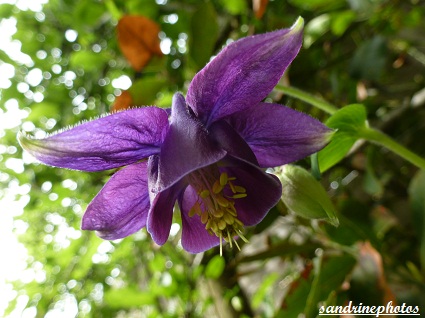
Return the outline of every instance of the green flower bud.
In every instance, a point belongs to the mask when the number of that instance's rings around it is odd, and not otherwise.
[[[336,212],[334,207],[324,188],[322,186],[309,172],[299,166],[289,165],[284,165],[280,173],[277,173],[282,183],[283,188],[282,193],[282,199],[286,206],[296,214],[302,217],[313,219],[323,219],[335,226],[338,226],[339,222],[336,216]]]

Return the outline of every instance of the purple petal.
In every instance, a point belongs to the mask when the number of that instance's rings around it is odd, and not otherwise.
[[[230,124],[245,140],[251,148],[258,160],[261,167],[273,167],[282,165],[299,160],[320,150],[327,144],[332,133],[333,132],[319,121],[305,114],[281,105],[264,103],[260,103],[241,112],[233,114],[229,119]]]
[[[182,245],[185,250],[191,253],[199,253],[209,249],[219,244],[219,238],[214,235],[210,235],[201,221],[199,216],[196,213],[193,217],[189,217],[189,211],[193,206],[199,197],[195,190],[190,186],[188,186],[179,201],[182,217]]]
[[[216,141],[220,146],[223,149],[230,155],[234,157],[248,161],[256,165],[258,165],[257,159],[251,148],[241,136],[239,133],[226,122],[223,119],[212,124],[209,130],[211,135]]]
[[[186,185],[182,182],[180,182],[159,193],[155,196],[151,205],[151,210],[149,211],[147,223],[147,230],[151,235],[153,240],[159,245],[163,245],[168,239],[171,226],[172,222],[173,211],[175,203],[179,195],[184,189]]]
[[[226,151],[222,149],[209,137],[207,132],[198,120],[190,114],[183,96],[179,94],[175,94],[173,100],[171,123],[166,137],[162,145],[158,165],[158,176],[156,184],[152,186],[152,189],[157,192],[161,191],[169,187],[178,181],[185,175],[197,169],[208,165],[218,161],[226,155]]]
[[[247,108],[258,103],[266,97],[278,82],[286,69],[297,55],[302,44],[302,37],[303,21],[300,17],[291,29],[284,29],[264,34],[247,37],[230,44],[225,48],[193,78],[188,90],[187,97],[188,104],[207,127],[216,120]]]
[[[120,112],[88,122],[84,123],[66,131],[58,133],[44,139],[36,139],[28,138],[21,134],[18,138],[23,148],[43,163],[54,166],[86,171],[100,171],[127,165],[159,152],[168,124],[168,116],[166,111],[155,107],[147,107],[128,110]]]
[[[271,208],[277,204],[281,197],[282,193],[282,187],[279,179],[275,176],[267,173],[258,167],[242,160],[228,157],[224,161],[225,167],[222,169],[231,177],[236,177],[234,184],[245,188],[247,196],[245,198],[235,199],[235,206],[239,220],[246,226],[250,226],[258,224],[265,216]]]
[[[122,238],[132,234],[145,226],[150,205],[147,182],[147,165],[145,161],[137,164],[130,165],[115,173],[88,206],[87,210],[83,217],[82,226],[82,230],[95,230],[101,238],[112,240]]]

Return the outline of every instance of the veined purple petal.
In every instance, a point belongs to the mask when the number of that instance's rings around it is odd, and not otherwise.
[[[230,44],[225,48],[195,76],[190,85],[187,94],[187,103],[206,126],[219,119],[245,109],[258,103],[266,97],[278,82],[286,69],[298,53],[302,44],[303,19],[299,18],[291,29],[285,29],[244,38]]]
[[[159,245],[163,245],[167,240],[169,236],[170,231],[172,222],[173,211],[175,203],[179,195],[185,188],[186,184],[182,182],[180,182],[155,195],[151,204],[151,210],[149,211],[147,223],[147,229],[151,236],[154,241]]]
[[[197,169],[208,165],[218,161],[226,155],[226,151],[220,148],[210,137],[205,129],[193,114],[190,114],[185,102],[184,97],[180,94],[175,94],[173,100],[171,119],[171,123],[166,137],[161,147],[161,151],[158,164],[158,174],[157,183],[152,186],[152,190],[156,192],[162,191],[175,183],[185,175]]]
[[[241,112],[236,113],[229,117],[229,123],[245,140],[251,148],[256,156],[261,167],[271,167],[278,166],[299,160],[318,151],[324,147],[329,140],[332,131],[319,121],[305,114],[281,105],[265,103],[260,103]]]
[[[88,206],[87,210],[83,217],[82,226],[82,230],[95,230],[101,238],[112,240],[122,238],[132,234],[145,226],[149,210],[150,205],[147,182],[147,162],[140,162],[142,163],[133,164],[122,169],[115,173]]]
[[[162,109],[154,107],[132,109],[120,112],[88,122],[82,124],[68,130],[55,134],[44,139],[32,139],[20,134],[18,138],[23,148],[40,161],[46,164],[59,167],[87,171],[101,171],[130,164],[159,152],[168,124],[168,113]]]
[[[247,196],[245,198],[235,199],[235,206],[239,220],[242,221],[245,226],[250,226],[258,224],[266,215],[271,208],[277,204],[281,197],[282,193],[282,187],[280,181],[276,176],[267,173],[258,167],[245,161],[230,157],[227,157],[223,160],[224,164],[223,171],[226,171],[229,176],[236,177],[234,184],[245,188]]]
[[[179,202],[182,218],[182,245],[185,250],[191,253],[199,253],[218,245],[220,241],[216,235],[210,235],[201,221],[199,215],[195,214],[193,217],[189,217],[189,211],[200,197],[191,186],[188,186],[184,192],[180,197]]]

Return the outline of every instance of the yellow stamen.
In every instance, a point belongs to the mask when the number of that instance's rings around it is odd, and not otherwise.
[[[232,247],[232,239],[229,231],[227,231],[228,238],[228,242],[229,242],[231,249]]]
[[[235,185],[234,187],[237,193],[246,193],[246,189],[244,187]]]
[[[220,185],[224,187],[227,184],[228,180],[228,176],[226,172],[222,172],[224,173],[221,173],[220,178]]]
[[[229,182],[228,184],[230,187],[232,192],[235,193],[236,193],[236,191],[235,187],[232,182]]]
[[[223,207],[228,207],[229,205],[229,201],[223,197],[221,196],[217,196],[216,199],[218,204]]]
[[[200,216],[201,221],[210,235],[214,235],[219,238],[220,252],[222,256],[223,245],[223,241],[228,242],[231,248],[234,242],[236,246],[240,251],[240,247],[236,241],[236,237],[240,237],[245,242],[249,242],[242,233],[244,225],[238,218],[238,214],[235,207],[235,200],[244,198],[248,195],[246,190],[243,186],[237,185],[236,177],[229,177],[226,172],[219,173],[218,166],[208,166],[208,167],[198,170],[189,175],[188,180],[190,185],[195,188],[199,197],[192,207],[189,211],[189,217],[193,217],[195,214]]]
[[[212,189],[214,194],[216,194],[220,193],[223,189],[224,185],[223,187],[217,179],[213,185]]]
[[[207,211],[203,211],[201,214],[201,222],[204,224],[206,224],[208,220],[208,213]]]
[[[248,243],[249,242],[247,238],[245,237],[241,231],[238,231],[238,236],[246,243]]]
[[[233,240],[235,244],[239,251],[241,251],[241,250],[236,240]]]
[[[199,193],[199,195],[202,196],[200,197],[204,199],[210,196],[210,192],[208,190],[204,190]]]
[[[225,211],[222,209],[212,209],[210,212],[214,217],[219,218],[223,217],[224,214],[225,216]]]
[[[223,219],[220,219],[217,224],[219,229],[222,231],[226,228],[227,224]]]
[[[224,220],[227,224],[232,225],[234,222],[234,218],[235,220],[234,216],[233,216],[229,214],[224,214],[223,217]]]

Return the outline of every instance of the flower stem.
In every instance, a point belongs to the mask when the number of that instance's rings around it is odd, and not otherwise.
[[[387,135],[375,129],[368,127],[366,127],[359,131],[360,137],[380,145],[384,147],[397,154],[417,167],[425,170],[425,159],[412,152],[403,146],[392,139]]]
[[[425,159],[414,153],[395,141],[385,134],[371,127],[365,127],[359,131],[359,136],[369,141],[380,145],[388,149],[403,158],[417,167],[425,170]],[[275,89],[286,94],[287,95],[296,98],[309,104],[331,115],[338,111],[337,107],[323,100],[301,90],[296,88],[281,85],[277,85]]]
[[[305,102],[327,113],[332,115],[333,114],[338,110],[338,108],[331,104],[323,100],[303,91],[299,89],[292,87],[285,86],[281,85],[276,85],[275,89],[286,94],[287,95],[295,98]]]

